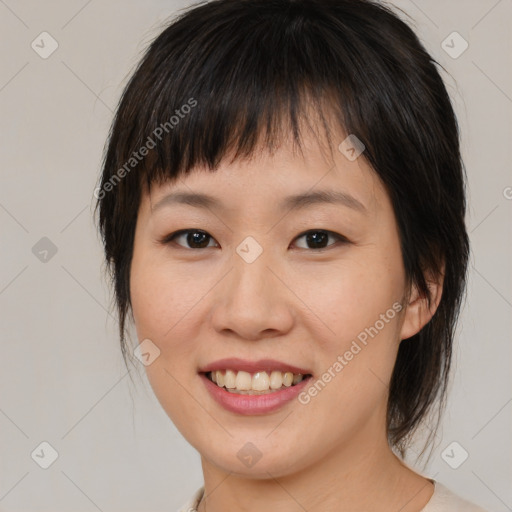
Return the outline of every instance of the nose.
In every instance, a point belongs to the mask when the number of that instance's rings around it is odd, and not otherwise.
[[[293,294],[288,287],[277,265],[262,255],[250,264],[236,254],[233,260],[233,267],[214,291],[212,320],[214,328],[221,334],[229,333],[243,339],[255,341],[260,339],[281,336],[291,330],[294,321],[293,306]]]

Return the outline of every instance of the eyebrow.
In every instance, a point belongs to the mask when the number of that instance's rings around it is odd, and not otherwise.
[[[336,204],[348,207],[361,213],[367,213],[367,208],[358,199],[346,192],[330,190],[317,190],[319,191],[306,192],[286,197],[279,205],[280,210],[298,211],[315,205],[324,204]],[[221,201],[215,197],[202,193],[180,192],[172,192],[164,197],[156,203],[152,209],[153,212],[165,206],[170,206],[176,204],[184,204],[198,208],[209,209],[221,209],[224,207]]]

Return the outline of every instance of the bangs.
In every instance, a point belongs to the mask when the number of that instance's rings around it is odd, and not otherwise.
[[[229,153],[236,159],[249,157],[257,150],[265,149],[272,153],[282,144],[289,141],[302,152],[302,131],[305,126],[318,137],[325,138],[331,151],[342,142],[341,133],[355,133],[370,150],[369,140],[365,140],[365,130],[372,131],[373,119],[381,124],[383,115],[379,115],[379,94],[391,74],[382,69],[386,61],[376,61],[367,40],[361,39],[359,25],[369,21],[358,19],[353,24],[348,16],[344,27],[329,27],[330,20],[322,19],[322,13],[292,4],[287,11],[269,1],[267,7],[257,4],[257,12],[252,12],[251,3],[240,1],[238,9],[234,3],[228,12],[216,13],[214,4],[208,5],[208,15],[201,21],[201,7],[197,7],[193,27],[184,14],[173,22],[151,45],[124,93],[115,122],[117,132],[123,133],[119,144],[111,140],[111,146],[116,148],[117,162],[109,168],[119,168],[144,146],[148,153],[132,172],[150,188],[151,183],[168,181],[196,166],[214,169]],[[375,105],[373,112],[367,112],[369,105]],[[144,98],[136,91],[144,91]]]
[[[331,102],[318,94],[310,91],[303,87],[299,90],[276,90],[271,87],[263,93],[253,94],[238,81],[226,88],[226,101],[219,103],[208,101],[209,94],[206,89],[200,90],[171,112],[178,110],[189,110],[186,105],[194,105],[178,122],[175,115],[164,116],[158,124],[157,135],[161,134],[161,140],[157,141],[152,153],[148,153],[148,158],[137,170],[140,179],[144,179],[149,191],[151,184],[173,181],[193,168],[200,167],[214,171],[225,158],[230,162],[252,158],[255,153],[268,151],[271,155],[284,145],[303,155],[305,131],[311,133],[317,140],[319,145],[324,149],[326,140],[330,151],[343,140],[339,134],[346,130],[341,121],[341,114],[333,115]],[[255,88],[259,85],[247,84]],[[154,129],[151,138],[155,138]]]

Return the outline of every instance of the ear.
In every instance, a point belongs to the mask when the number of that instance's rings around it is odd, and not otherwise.
[[[431,300],[430,309],[428,306],[427,298],[419,293],[415,285],[413,285],[410,298],[403,317],[403,321],[400,333],[400,339],[403,340],[411,337],[418,333],[430,320],[435,313],[439,305],[442,296],[445,266],[443,262],[441,273],[437,279],[433,279],[431,276],[427,276],[427,284],[431,294]]]

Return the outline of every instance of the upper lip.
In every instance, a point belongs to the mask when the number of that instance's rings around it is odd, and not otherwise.
[[[211,371],[232,369],[230,370],[245,371],[251,373],[255,373],[259,371],[278,371],[291,372],[295,374],[311,374],[310,370],[306,369],[280,361],[272,359],[262,359],[255,361],[251,361],[238,358],[225,358],[208,364],[198,370],[201,372],[206,373]]]

